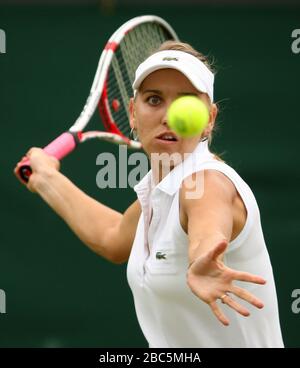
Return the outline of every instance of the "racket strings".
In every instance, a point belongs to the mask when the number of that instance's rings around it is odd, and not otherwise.
[[[118,62],[117,58],[113,58],[112,62],[112,66],[115,76],[121,97],[122,98],[123,106],[126,107],[129,102],[130,95],[129,97],[129,95],[125,84],[128,80],[128,78],[124,78],[124,71],[122,67],[122,64]],[[129,119],[129,113],[127,108],[125,108],[125,110],[127,116],[128,121]]]
[[[140,25],[134,28],[125,35],[114,55],[110,69],[108,74],[107,85],[108,101],[110,112],[114,122],[123,135],[129,137],[130,130],[129,119],[129,112],[128,110],[130,97],[133,96],[132,84],[135,76],[135,71],[139,64],[145,60],[150,54],[157,50],[160,45],[165,41],[173,38],[167,30],[162,25],[152,22],[148,22]]]

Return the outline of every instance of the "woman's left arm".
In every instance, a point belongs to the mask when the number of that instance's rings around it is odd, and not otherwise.
[[[261,284],[266,282],[262,277],[232,269],[225,265],[222,260],[223,255],[231,239],[233,224],[233,208],[234,200],[238,194],[232,182],[223,174],[215,170],[206,170],[195,173],[184,182],[180,194],[180,202],[183,212],[187,218],[187,226],[189,241],[189,258],[190,264],[187,274],[187,282],[193,293],[208,304],[219,321],[225,325],[229,325],[229,321],[217,304],[217,298],[244,316],[249,316],[249,311],[231,297],[228,292],[245,300],[258,308],[262,308],[263,304],[258,298],[244,289],[234,285],[233,281],[238,280]]]

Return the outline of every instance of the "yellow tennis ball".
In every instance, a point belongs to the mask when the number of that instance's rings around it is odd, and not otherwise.
[[[194,96],[183,96],[175,100],[170,106],[167,112],[167,118],[169,127],[177,134],[183,138],[187,138],[192,137],[201,133],[206,127],[208,123],[209,119],[209,113],[208,109],[204,103],[198,97]]]

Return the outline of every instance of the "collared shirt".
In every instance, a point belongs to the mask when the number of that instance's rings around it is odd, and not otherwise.
[[[261,226],[259,210],[254,196],[250,188],[236,172],[228,165],[215,159],[206,142],[201,142],[191,154],[178,165],[159,183],[155,186],[151,169],[135,188],[142,210],[127,267],[127,278],[133,294],[137,318],[150,347],[158,348],[211,347],[283,347],[278,313],[277,298],[272,269]],[[251,316],[246,318],[234,311],[226,305],[221,306],[231,322],[230,326],[224,327],[213,314],[208,305],[195,296],[187,285],[186,276],[188,265],[188,236],[180,225],[179,208],[179,193],[182,181],[193,173],[201,173],[206,169],[213,169],[221,172],[233,182],[243,201],[247,210],[247,217],[245,225],[241,232],[229,245],[224,256],[224,262],[227,266],[240,271],[246,271],[262,276],[268,281],[265,286],[239,282],[234,283],[253,293],[264,302],[265,306],[261,311],[247,303]],[[204,189],[200,177],[197,195]]]

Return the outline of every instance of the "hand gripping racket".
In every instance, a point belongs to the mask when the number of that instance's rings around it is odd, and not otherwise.
[[[135,17],[123,24],[109,39],[101,55],[91,89],[84,108],[72,127],[43,148],[46,153],[60,160],[74,150],[77,145],[90,139],[96,138],[119,144],[125,144],[134,149],[141,149],[141,143],[130,138],[129,112],[129,99],[133,95],[132,86],[137,66],[143,61],[166,40],[178,40],[177,35],[168,23],[161,18],[153,15]],[[97,106],[106,131],[91,131],[83,132],[95,111]],[[29,159],[24,159],[18,164],[17,171],[18,175],[23,182],[27,183],[32,172]]]

